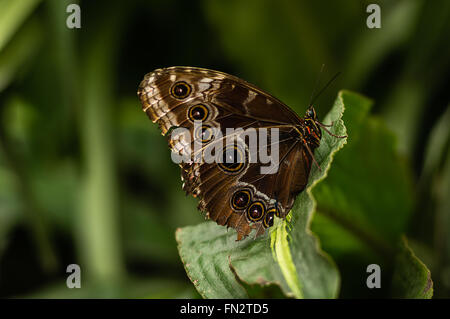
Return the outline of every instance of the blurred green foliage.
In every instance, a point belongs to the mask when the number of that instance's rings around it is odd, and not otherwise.
[[[435,297],[450,297],[450,153],[449,148],[450,2],[418,0],[376,1],[381,7],[382,29],[368,29],[366,7],[371,1],[259,1],[183,1],[167,0],[116,2],[101,1],[31,0],[24,1],[0,0],[0,297],[116,297],[157,298],[200,297],[186,275],[176,249],[175,230],[180,227],[202,223],[203,217],[196,210],[196,201],[182,193],[178,167],[172,163],[166,141],[142,112],[136,94],[137,87],[144,74],[156,68],[177,65],[201,66],[228,72],[256,84],[279,98],[301,115],[305,110],[322,64],[326,65],[324,78],[340,70],[343,75],[317,100],[316,107],[321,119],[329,110],[339,88],[351,89],[374,99],[370,119],[364,122],[359,144],[346,157],[344,148],[336,157],[328,177],[316,189],[317,211],[311,226],[322,243],[322,248],[333,257],[341,274],[340,297],[370,297],[389,296],[388,289],[368,290],[365,285],[367,263],[385,264],[380,243],[403,232],[408,236],[408,245],[397,266],[386,263],[386,276],[399,280],[398,265],[416,255],[431,269]],[[363,221],[346,215],[346,205],[372,204],[379,200],[387,204],[385,210],[363,210]],[[68,290],[65,284],[67,264],[81,265],[83,288]],[[66,8],[71,2],[81,5],[81,29],[68,29]],[[346,172],[362,179],[360,183],[348,183]],[[372,161],[380,156],[376,150],[387,148],[382,161]],[[380,178],[375,186],[364,181],[374,176]],[[328,191],[337,198],[331,203],[324,200]],[[351,231],[353,222],[367,232]]]

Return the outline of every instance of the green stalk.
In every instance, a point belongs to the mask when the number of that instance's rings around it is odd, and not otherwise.
[[[300,281],[299,280],[296,268],[292,258],[291,252],[288,241],[288,232],[286,228],[288,223],[291,217],[289,214],[286,218],[288,221],[280,221],[275,227],[271,234],[271,246],[273,257],[277,261],[285,280],[295,297],[299,299],[303,299],[304,298]]]
[[[100,288],[114,293],[107,297],[118,297],[116,291],[124,275],[124,271],[118,222],[118,198],[116,168],[112,130],[113,123],[112,116],[114,110],[113,69],[117,42],[116,37],[120,29],[119,19],[124,14],[115,6],[101,14],[105,17],[98,28],[91,31],[92,36],[88,42],[83,68],[82,87],[83,91],[81,115],[79,126],[84,156],[84,171],[79,212],[78,229],[79,247],[83,263],[80,269],[84,269],[88,279],[92,280]]]

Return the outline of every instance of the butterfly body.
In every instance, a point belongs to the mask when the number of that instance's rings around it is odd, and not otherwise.
[[[304,118],[299,117],[296,113],[276,98],[247,82],[236,77],[218,71],[189,67],[171,67],[153,71],[145,76],[139,87],[138,93],[143,109],[152,121],[158,124],[164,136],[170,131],[169,145],[173,153],[188,160],[180,162],[183,189],[189,194],[199,198],[199,209],[205,212],[207,217],[222,225],[236,229],[238,240],[245,237],[255,228],[257,236],[263,234],[266,228],[272,226],[275,216],[285,218],[292,207],[295,198],[306,186],[314,157],[313,152],[320,145],[321,133],[313,106],[310,106]],[[261,150],[252,148],[251,138],[256,136],[258,143],[265,135],[269,141],[276,141],[267,145],[271,157],[277,149],[278,165],[273,169],[260,160]],[[217,154],[212,162],[197,160],[206,154]]]

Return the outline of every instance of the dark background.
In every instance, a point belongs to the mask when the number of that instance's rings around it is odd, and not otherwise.
[[[317,99],[316,108],[320,118],[327,114],[339,89],[350,89],[370,97],[375,102],[372,113],[383,120],[396,137],[398,152],[410,168],[416,200],[407,231],[432,273],[436,297],[448,297],[450,293],[449,108],[450,2],[417,0],[377,1],[381,8],[382,29],[368,29],[366,7],[371,1],[88,1],[81,1],[81,29],[67,29],[66,5],[76,1],[3,1],[0,16],[0,297],[116,297],[161,298],[199,297],[184,271],[177,252],[174,234],[176,228],[203,222],[203,218],[196,210],[196,201],[182,192],[178,166],[172,163],[166,141],[141,110],[136,91],[144,75],[157,68],[178,65],[205,67],[233,74],[259,86],[282,100],[300,114],[304,113],[323,63],[322,84],[339,70],[342,75]],[[83,289],[67,290],[65,267],[73,262],[82,266]],[[367,292],[343,280],[341,297],[367,296]],[[351,269],[344,259],[337,266]]]

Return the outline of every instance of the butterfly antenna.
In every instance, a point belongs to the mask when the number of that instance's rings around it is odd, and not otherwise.
[[[327,83],[312,99],[310,105],[312,105],[316,100],[329,86],[340,74],[342,72],[337,72]],[[320,122],[316,120],[315,122],[330,135],[339,138],[345,138],[348,136],[342,136],[336,135],[332,133],[326,128],[331,127],[332,127],[334,123],[333,122],[330,124],[325,124]]]
[[[322,74],[325,66],[325,64],[322,64],[320,71],[317,77],[316,82],[311,93],[309,104],[308,104],[309,106],[312,105],[313,101],[313,97],[316,90],[320,81],[321,77]]]
[[[337,72],[327,83],[311,100],[310,106],[311,105],[317,100],[317,99],[329,86],[340,74],[342,72]]]

